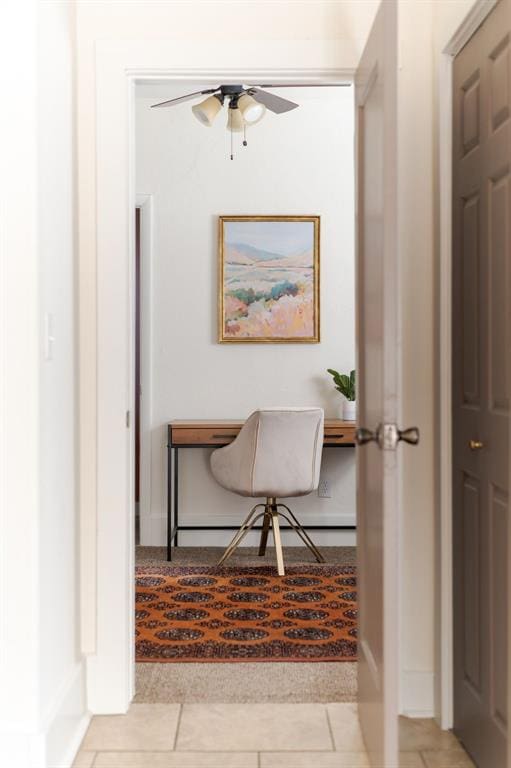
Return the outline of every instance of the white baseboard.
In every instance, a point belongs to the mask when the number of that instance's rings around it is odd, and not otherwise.
[[[86,709],[85,682],[85,665],[82,661],[75,665],[47,707],[43,715],[38,729],[18,723],[0,727],[0,765],[10,768],[70,768],[74,760],[90,721],[90,716]]]
[[[234,531],[184,531],[179,533],[179,542],[181,546],[211,546],[226,547],[234,535]],[[313,541],[319,546],[356,546],[356,530],[347,529],[340,531],[309,531]],[[150,523],[141,532],[141,544],[147,546],[166,546],[166,537],[167,521],[166,516],[153,514],[150,519]],[[356,525],[356,518],[346,516],[345,520],[319,519],[313,523],[317,525],[339,525],[343,524],[349,526]],[[282,541],[285,546],[302,546],[301,542],[294,532],[282,531]],[[260,535],[255,532],[247,535],[241,546],[258,546]],[[238,521],[230,519],[219,519],[214,521],[215,524],[235,525]],[[200,525],[200,521],[192,520],[186,524]],[[210,518],[204,521],[205,526],[211,524]]]
[[[91,714],[86,712],[76,724],[75,730],[67,749],[60,764],[64,768],[70,768],[73,764],[91,720]],[[47,764],[48,768],[54,768],[49,761]]]
[[[87,711],[86,704],[85,675],[85,662],[80,661],[65,680],[53,702],[48,708],[46,716],[43,720],[43,730],[42,737],[44,741],[45,768],[70,768],[79,749],[81,742],[90,722],[90,715]]]
[[[434,688],[435,678],[435,672],[423,671],[403,670],[401,678],[401,714],[411,718],[433,718],[435,715],[435,692]]]
[[[11,729],[6,725],[0,725],[0,765],[12,768],[30,768],[34,764],[33,745],[33,741],[30,734]]]
[[[200,531],[188,532],[179,532],[179,546],[206,546],[227,547],[234,535],[234,531]],[[310,535],[317,546],[356,546],[356,532],[350,530],[333,532],[309,531]],[[299,547],[304,546],[301,541],[294,532],[282,532],[282,542],[284,546],[294,546]],[[254,547],[259,545],[260,533],[248,533],[239,549],[246,547]],[[269,546],[273,546],[270,533]],[[164,547],[165,541],[158,545]]]

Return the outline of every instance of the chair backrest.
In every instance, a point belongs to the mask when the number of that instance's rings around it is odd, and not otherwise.
[[[243,428],[256,431],[255,452],[252,473],[252,496],[288,497],[304,495],[318,488],[323,444],[324,418],[323,408],[315,407],[307,408],[271,408],[259,409],[250,416]]]

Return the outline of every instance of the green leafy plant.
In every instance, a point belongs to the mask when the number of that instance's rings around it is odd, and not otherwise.
[[[349,375],[340,373],[333,369],[327,369],[327,372],[333,377],[335,388],[350,401],[356,401],[356,375],[355,370],[352,370]]]

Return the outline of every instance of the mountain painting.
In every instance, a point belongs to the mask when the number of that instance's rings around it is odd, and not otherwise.
[[[277,217],[220,217],[220,300],[219,305],[220,341],[259,342],[319,342],[319,217]]]

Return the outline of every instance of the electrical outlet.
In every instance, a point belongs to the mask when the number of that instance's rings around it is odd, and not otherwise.
[[[331,498],[331,489],[329,481],[326,479],[320,479],[318,487],[318,497],[323,498]]]

